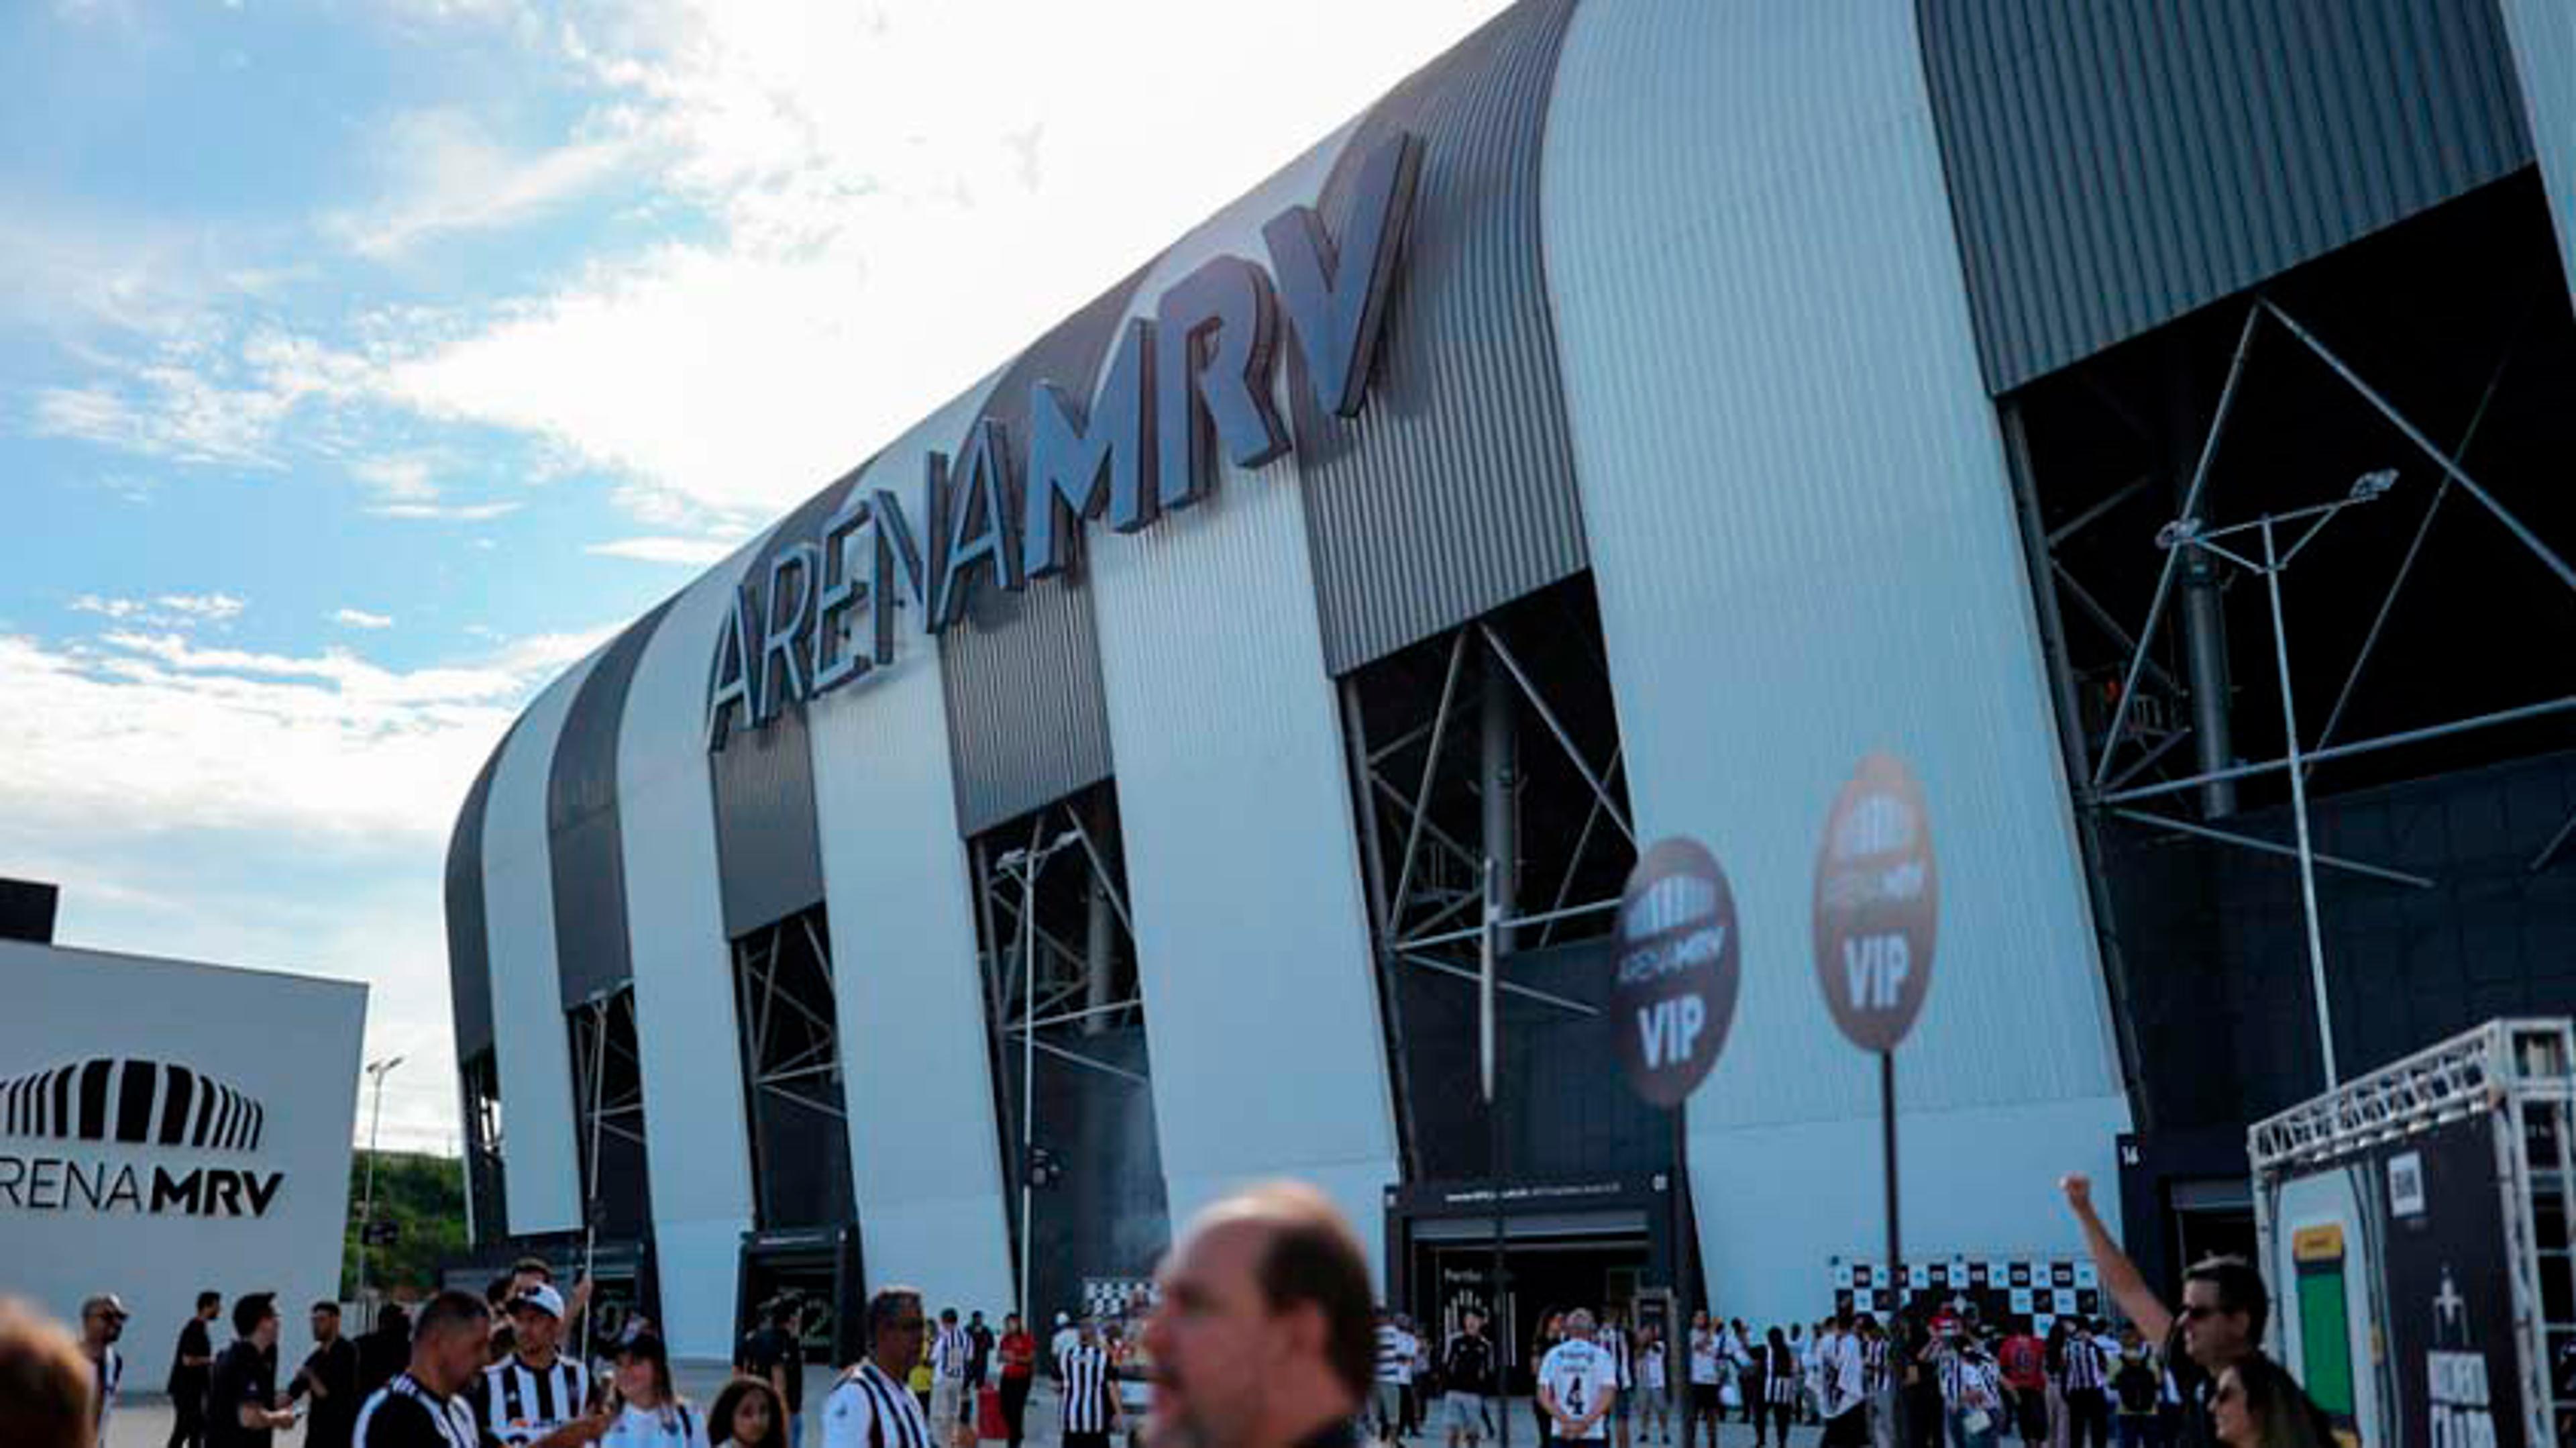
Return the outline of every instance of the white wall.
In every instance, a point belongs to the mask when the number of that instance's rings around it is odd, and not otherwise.
[[[123,1341],[130,1391],[158,1391],[180,1326],[201,1287],[224,1292],[227,1308],[243,1292],[275,1291],[284,1317],[283,1358],[292,1363],[304,1351],[307,1304],[337,1296],[367,991],[361,984],[0,941],[0,974],[18,1008],[0,1012],[0,1081],[101,1057],[175,1063],[247,1094],[265,1108],[262,1136],[254,1151],[157,1145],[161,1103],[155,1103],[153,1141],[140,1144],[9,1135],[0,1117],[0,1184],[16,1174],[9,1160],[61,1159],[135,1170],[140,1197],[134,1206],[95,1211],[85,1196],[51,1210],[0,1185],[0,1294],[26,1295],[70,1325],[87,1295],[115,1291],[133,1312]],[[148,1210],[156,1168],[178,1177],[203,1168],[282,1175],[261,1216],[197,1216]],[[213,1334],[219,1346],[232,1338],[227,1318]]]
[[[752,1224],[753,1204],[729,943],[723,926],[712,800],[702,722],[713,643],[728,619],[733,586],[761,544],[757,538],[675,600],[636,663],[619,737],[618,792],[622,854],[659,1281],[671,1351],[681,1358],[730,1358],[741,1236]]]
[[[2566,0],[2500,0],[2523,102],[2560,249],[2562,265],[2572,298],[2576,296],[2576,5]]]
[[[1162,1159],[1174,1232],[1211,1199],[1248,1180],[1284,1175],[1313,1181],[1347,1212],[1380,1269],[1384,1187],[1398,1180],[1395,1131],[1337,699],[1324,667],[1301,485],[1293,452],[1254,473],[1225,466],[1211,498],[1132,537],[1095,529],[1088,544]],[[1137,288],[1134,312],[1220,252],[1267,258],[1257,227],[1290,203],[1314,204],[1349,126],[1167,251]],[[1284,420],[1288,367],[1276,373]]]
[[[906,1282],[924,1289],[934,1304],[999,1312],[1012,1300],[1011,1249],[981,993],[971,880],[957,824],[937,642],[919,629],[919,609],[907,606],[898,625],[898,659],[884,670],[808,706],[817,818],[829,913],[853,1176],[866,1274],[873,1285]],[[926,540],[919,504],[927,452],[954,454],[996,379],[990,376],[880,453],[860,485],[894,491]]]
[[[508,1232],[515,1234],[577,1229],[583,1220],[568,1029],[561,996],[549,842],[547,793],[556,746],[572,702],[599,658],[595,653],[542,692],[505,744],[488,800],[483,845],[487,929],[502,1120]]]
[[[1688,832],[1710,845],[1730,875],[1741,912],[1744,980],[1727,1052],[1689,1105],[1690,1164],[1704,1259],[1715,1300],[1750,1319],[1812,1315],[1834,1254],[1882,1256],[1874,1066],[1833,1027],[1815,981],[1810,921],[1814,861],[1827,807],[1864,753],[1886,747],[1907,758],[1926,787],[1942,882],[1942,922],[1929,1002],[1899,1061],[1907,1253],[2065,1252],[2079,1245],[2052,1187],[2067,1169],[2114,1179],[2114,1137],[2128,1122],[1996,418],[1981,383],[1911,6],[1868,0],[1786,0],[1741,4],[1625,0],[1578,11],[1562,57],[1544,160],[1545,239],[1586,523],[1641,838]]]

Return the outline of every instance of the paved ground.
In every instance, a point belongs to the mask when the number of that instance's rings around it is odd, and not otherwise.
[[[164,1448],[173,1418],[167,1400],[160,1397],[130,1396],[120,1405],[103,1448]],[[679,1392],[693,1404],[708,1405],[729,1375],[723,1365],[682,1363],[674,1365]],[[1042,1379],[1031,1397],[1027,1448],[1057,1448],[1053,1389]],[[818,1408],[835,1375],[819,1367],[808,1370],[806,1393],[807,1416],[805,1448],[819,1448],[819,1424],[812,1420],[812,1410]],[[1518,1448],[1538,1448],[1527,1399],[1512,1400],[1511,1442]],[[1721,1427],[1720,1448],[1750,1448],[1752,1436],[1749,1426],[1731,1421]],[[1820,1429],[1804,1427],[1794,1430],[1792,1448],[1815,1448]],[[276,1434],[274,1448],[302,1448],[304,1433],[301,1428]],[[1409,1448],[1445,1448],[1442,1435],[1428,1434],[1408,1440]],[[1631,1448],[1662,1448],[1651,1438],[1632,1440]]]

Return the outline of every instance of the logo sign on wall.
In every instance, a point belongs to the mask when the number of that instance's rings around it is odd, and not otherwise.
[[[1920,1011],[1931,978],[1937,922],[1939,886],[1923,789],[1899,759],[1882,752],[1864,758],[1831,807],[1818,857],[1814,890],[1814,945],[1819,984],[1839,1029],[1856,1045],[1869,1052],[1890,1052],[1905,1038]]]
[[[0,1138],[36,1141],[34,1150],[0,1144],[0,1210],[59,1213],[257,1217],[268,1215],[285,1175],[256,1164],[267,1126],[265,1104],[246,1092],[181,1064],[136,1058],[98,1057],[0,1080]],[[146,1154],[167,1160],[136,1160]]]
[[[1633,868],[1623,892],[1611,1006],[1623,1063],[1635,1091],[1650,1104],[1668,1108],[1680,1104],[1709,1072],[1723,1047],[1738,996],[1740,951],[1735,904],[1728,881],[1711,853],[1694,840],[1675,836],[1653,844]]]

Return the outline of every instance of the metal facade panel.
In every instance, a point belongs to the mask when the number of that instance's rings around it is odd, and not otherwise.
[[[711,662],[737,583],[763,544],[756,540],[679,594],[635,662],[614,762],[623,829],[621,843],[654,1217],[663,1311],[673,1353],[690,1358],[728,1357],[740,1236],[752,1223],[749,1139],[740,1073],[730,948],[724,926],[703,724]]]
[[[820,902],[824,896],[815,813],[812,758],[806,705],[790,702],[766,728],[732,730],[724,749],[705,756],[712,781],[727,936],[734,939]],[[765,589],[769,567],[781,550],[795,543],[818,544],[822,525],[869,468],[864,464],[811,496],[772,531],[755,554],[742,582]],[[707,671],[712,678],[715,655],[710,647]],[[703,697],[698,708],[702,728],[705,714]]]
[[[557,742],[574,699],[601,656],[595,653],[547,688],[524,714],[498,759],[486,812],[482,863],[492,977],[496,1056],[506,1138],[504,1165],[509,1233],[578,1229],[582,1222],[570,1047],[556,960],[557,940],[549,840],[549,780]]]
[[[2047,1195],[2063,1170],[2113,1173],[2113,1136],[2129,1125],[1995,414],[1983,392],[1911,12],[1870,0],[1783,0],[1731,6],[1639,1],[1583,9],[1568,37],[1547,140],[1547,249],[1596,586],[1641,839],[1686,832],[1708,843],[1731,875],[1747,950],[1735,1029],[1688,1112],[1695,1209],[1708,1279],[1753,1292],[1747,1316],[1794,1317],[1807,1298],[1778,1266],[1865,1253],[1882,1229],[1873,1193],[1851,1190],[1877,1134],[1873,1063],[1843,1040],[1820,997],[1810,948],[1813,866],[1827,809],[1863,754],[1884,747],[1907,757],[1928,791],[1943,883],[1940,940],[1929,1001],[1900,1058],[1908,1245],[1939,1253],[2080,1246]],[[1991,1240],[1998,1221],[2065,1234],[2056,1242]]]
[[[1006,1214],[968,855],[957,831],[943,683],[936,650],[914,611],[898,625],[897,658],[865,681],[810,704],[823,875],[826,881],[852,1172],[865,1263],[871,1280],[936,1282],[944,1299],[987,1304],[1013,1301],[1011,1241]],[[998,379],[989,377],[890,446],[873,465],[915,499],[929,451],[950,449],[963,436]]]
[[[2531,157],[2500,18],[2491,0],[2297,0],[2253,5],[2214,0],[2156,5],[2027,5],[2008,0],[1919,0],[1924,50],[1988,387],[2001,393],[2517,169]]]
[[[1055,578],[1033,581],[1022,594],[978,586],[965,619],[940,636],[940,665],[944,680],[959,830],[969,837],[1110,776],[1112,767],[1094,616],[1081,568]],[[1055,328],[1006,369],[979,417],[1000,421],[1016,453],[1014,472],[1025,473],[1030,387],[1041,380],[1082,392],[1099,367],[1142,272],[1125,279]],[[953,458],[965,442],[963,431],[938,446]]]
[[[2540,168],[2571,297],[2576,297],[2576,6],[2565,0],[2500,0],[2528,128]]]
[[[1225,466],[1209,498],[1132,537],[1094,530],[1088,553],[1113,745],[1134,931],[1154,1080],[1154,1111],[1175,1226],[1234,1184],[1282,1173],[1310,1180],[1336,1198],[1380,1263],[1383,1188],[1398,1179],[1395,1133],[1336,696],[1324,666],[1297,458],[1293,451],[1254,473]],[[1352,129],[1347,127],[1166,252],[1138,291],[1147,301],[1218,254],[1262,255],[1258,226],[1290,203],[1312,204]]]
[[[1320,210],[1335,236],[1346,235],[1351,168],[1385,135],[1410,130],[1426,142],[1405,262],[1389,310],[1366,411],[1347,421],[1317,407],[1305,385],[1291,389],[1327,669],[1339,675],[1582,570],[1586,555],[1541,259],[1540,153],[1547,101],[1572,0],[1524,0],[1422,69],[1370,110],[1327,187]]]
[[[635,663],[670,605],[665,601],[610,643],[571,705],[554,756],[548,787],[548,814],[557,935],[557,963],[563,1004],[567,1007],[616,988],[631,978],[626,886],[621,851],[617,766],[618,740]]]
[[[483,839],[493,774],[512,734],[506,732],[478,773],[462,805],[451,836],[445,868],[444,898],[451,990],[451,1006],[456,1058],[461,1062],[493,1044],[493,1019],[487,915],[483,887]]]

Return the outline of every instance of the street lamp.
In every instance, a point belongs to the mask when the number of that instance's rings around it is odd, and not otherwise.
[[[373,1093],[358,1258],[357,1297],[362,1318],[366,1315],[369,1238],[374,1223],[373,1210],[378,1131],[380,1127],[382,1097],[385,1077],[407,1059],[400,1054],[365,1065],[364,1072],[371,1082]]]
[[[1020,1212],[1018,1254],[1018,1285],[1023,1321],[1035,1322],[1029,1282],[1034,1200],[1031,1161],[1034,1145],[1034,1075],[1037,967],[1034,894],[1038,875],[1049,856],[1080,843],[1080,832],[1068,829],[1046,844],[1010,851],[997,859],[995,867],[1021,884],[1021,962],[1024,984],[1024,1009],[1021,1033],[1023,1048],[1023,1089],[1020,1167]]]
[[[2197,518],[2176,519],[2159,530],[2156,541],[2161,549],[2193,548],[2216,556],[2265,579],[2274,639],[2278,682],[2286,738],[2307,946],[2322,1064],[2328,1089],[2339,1084],[2321,942],[2305,784],[2306,765],[2301,753],[2283,615],[2280,577],[2297,553],[2345,508],[2382,499],[2399,480],[2396,469],[2378,469],[2360,475],[2342,499],[2214,529]],[[2248,531],[2260,532],[2261,556],[2259,563],[2220,545],[2217,540]],[[2306,527],[2284,551],[2277,545],[2277,525],[2306,520]]]

